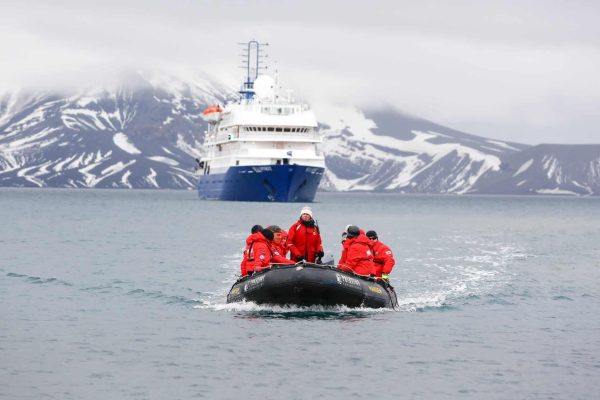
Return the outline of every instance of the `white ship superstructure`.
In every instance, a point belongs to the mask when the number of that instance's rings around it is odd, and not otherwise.
[[[203,117],[209,124],[203,145],[204,155],[201,162],[201,175],[198,187],[200,197],[212,199],[262,201],[312,201],[324,170],[324,157],[320,149],[322,141],[315,115],[307,104],[296,103],[289,91],[282,97],[278,81],[267,75],[258,76],[250,71],[240,93],[240,99],[223,107],[213,105],[203,112]],[[254,41],[248,43],[248,63],[254,50],[257,61],[260,57],[260,45]]]

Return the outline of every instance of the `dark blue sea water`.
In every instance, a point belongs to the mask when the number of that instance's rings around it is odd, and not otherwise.
[[[244,238],[253,224],[278,224],[286,228],[296,220],[301,205],[199,201],[194,192],[102,190],[29,190],[1,189],[0,194],[0,397],[8,399],[236,399],[390,399],[598,399],[600,391],[600,199],[584,198],[406,196],[363,194],[319,194],[313,209],[322,230],[326,251],[340,256],[339,234],[348,223],[374,230],[394,249],[398,263],[391,277],[400,301],[400,310],[307,309],[225,304],[225,297],[238,272]]]

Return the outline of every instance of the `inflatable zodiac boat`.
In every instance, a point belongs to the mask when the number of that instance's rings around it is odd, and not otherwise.
[[[269,268],[239,279],[232,287],[227,297],[227,303],[249,301],[259,304],[267,304],[309,306],[313,305],[332,306],[341,305],[349,307],[386,308],[394,308],[398,306],[396,294],[392,286],[379,280],[360,276],[340,270],[333,266],[307,263],[301,263],[294,265],[275,265]]]

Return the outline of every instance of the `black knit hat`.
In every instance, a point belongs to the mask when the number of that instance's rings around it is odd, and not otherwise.
[[[370,239],[378,239],[378,236],[376,232],[377,231],[371,230],[367,232],[366,231],[366,236]]]
[[[263,228],[262,226],[257,224],[258,225],[254,225],[251,229],[251,234],[254,234],[262,230]]]
[[[350,239],[355,237],[359,235],[360,234],[360,230],[359,227],[352,225],[347,228],[347,238]]]
[[[261,233],[267,240],[271,241],[274,239],[274,235],[272,231],[268,229],[263,229],[262,228]]]

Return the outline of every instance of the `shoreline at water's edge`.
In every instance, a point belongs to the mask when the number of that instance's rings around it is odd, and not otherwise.
[[[354,194],[358,195],[375,194],[382,195],[414,197],[427,196],[461,198],[473,197],[490,198],[553,198],[600,198],[600,194],[590,194],[586,195],[572,194],[553,194],[549,193],[543,194],[539,193],[525,194],[493,194],[471,193],[457,194],[459,193],[412,193],[388,191],[372,191],[362,190],[342,191],[318,190],[316,194],[324,194],[328,193],[337,194]],[[21,190],[75,191],[91,191],[95,190],[104,191],[130,191],[167,192],[194,192],[197,190],[191,187],[183,189],[181,188],[117,188],[87,187],[76,188],[68,187],[60,187],[6,186],[0,186],[0,191]],[[216,200],[206,200],[210,202]]]

